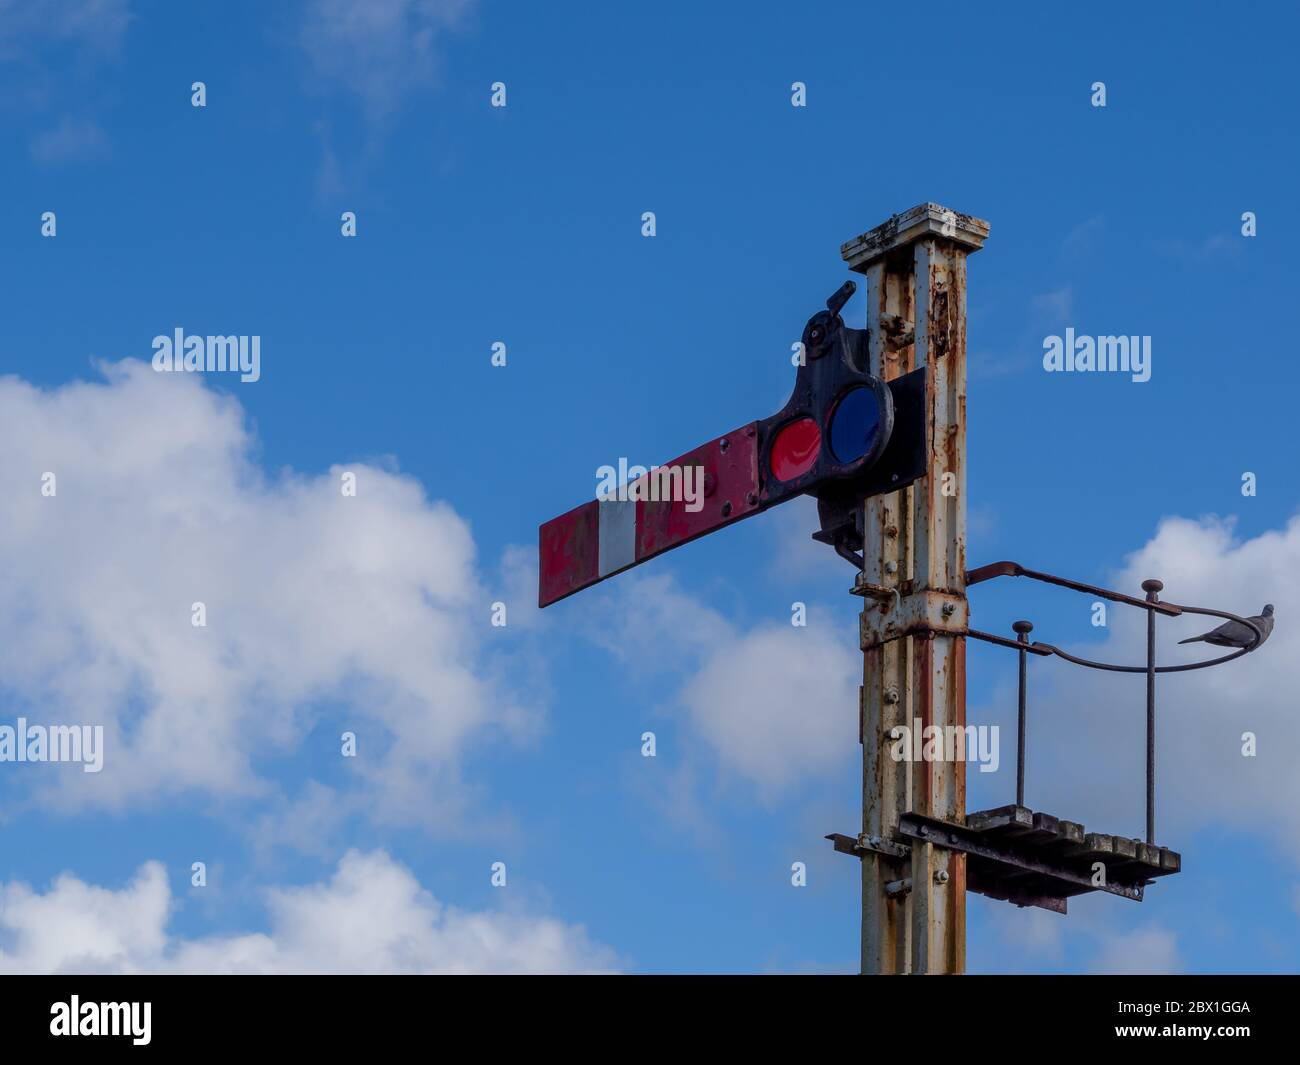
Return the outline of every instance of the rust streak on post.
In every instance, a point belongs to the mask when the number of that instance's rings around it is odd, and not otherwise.
[[[863,740],[863,832],[888,838],[894,834],[900,814],[905,811],[911,781],[890,755],[892,730],[909,724],[904,694],[909,690],[910,662],[896,640],[864,651],[861,735]],[[910,956],[906,896],[891,897],[885,885],[900,878],[899,864],[877,854],[863,860],[863,919],[862,930],[862,963],[864,972],[906,972]],[[910,550],[910,494],[906,491],[869,499],[864,515],[864,575],[881,587],[897,588],[906,572]],[[910,369],[909,351],[890,347],[881,321],[891,316],[906,318],[910,312],[910,287],[881,261],[867,271],[869,371],[887,381]],[[864,609],[877,609],[874,603]]]

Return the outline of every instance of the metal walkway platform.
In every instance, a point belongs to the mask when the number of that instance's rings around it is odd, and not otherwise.
[[[1141,902],[1145,886],[1158,877],[1176,874],[1182,867],[1179,853],[1123,836],[1087,832],[1083,825],[1013,804],[967,815],[964,826],[907,812],[900,817],[896,841],[838,835],[828,836],[838,851],[862,857],[871,851],[897,861],[908,857],[910,841],[931,843],[967,854],[966,887],[973,892],[1020,906],[1034,906],[1065,914],[1069,898],[1097,890]]]

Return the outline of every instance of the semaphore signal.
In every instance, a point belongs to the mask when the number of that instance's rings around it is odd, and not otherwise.
[[[841,246],[848,267],[867,277],[866,328],[849,328],[840,316],[857,283],[846,281],[804,327],[792,396],[780,412],[733,429],[665,465],[702,474],[702,499],[644,489],[594,499],[539,527],[539,603],[543,608],[632,566],[805,493],[817,498],[820,528],[813,537],[831,546],[859,571],[852,591],[863,598],[858,634],[864,658],[859,727],[863,758],[862,833],[828,835],[836,850],[861,859],[863,880],[861,956],[863,973],[961,973],[965,967],[966,892],[1065,914],[1069,898],[1098,891],[1138,902],[1154,880],[1181,871],[1181,856],[1155,841],[1156,679],[1159,674],[1214,666],[1258,649],[1271,631],[1271,612],[1252,618],[1160,600],[1161,581],[1145,580],[1141,599],[1003,562],[966,570],[966,259],[988,236],[988,223],[926,202]],[[1054,656],[1085,667],[1146,676],[1146,839],[1087,831],[1082,824],[1026,807],[1027,663],[1031,657]],[[1031,622],[1015,622],[1015,640],[971,628],[966,586],[1005,576],[1027,577],[1147,612],[1147,658],[1143,665],[1094,662],[1030,638]],[[1015,803],[969,814],[966,809],[966,754],[956,758],[959,737],[983,769],[997,762],[993,749],[966,720],[966,639],[1017,650],[1020,662]],[[1221,617],[1230,654],[1206,661],[1171,665],[1156,664],[1155,619],[1187,614]],[[1116,360],[1126,370],[1149,373],[1149,348],[1136,347],[1144,362]]]

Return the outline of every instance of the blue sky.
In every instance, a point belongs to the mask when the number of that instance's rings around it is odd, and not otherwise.
[[[1290,329],[1296,91],[1287,62],[1297,17],[1184,4],[1176,18],[1127,6],[931,5],[925,17],[860,5],[524,5],[482,1],[277,4],[50,1],[0,5],[0,281],[7,298],[0,333],[8,572],[0,584],[0,719],[106,722],[112,737],[102,774],[0,764],[0,961],[11,967],[311,967],[319,914],[395,909],[390,938],[346,955],[353,967],[402,969],[402,942],[460,968],[620,968],[638,971],[851,971],[857,966],[858,868],[821,839],[858,821],[856,606],[847,565],[808,540],[816,515],[799,500],[538,614],[532,606],[537,524],[589,498],[599,465],[659,462],[782,406],[791,387],[790,342],[843,279],[840,243],[926,199],[990,220],[991,236],[969,270],[969,562],[1007,559],[1132,591],[1145,575],[1165,578],[1167,598],[1248,613],[1273,600],[1280,627],[1259,657],[1168,686],[1160,840],[1184,853],[1184,874],[1154,886],[1141,907],[1110,898],[1080,900],[1066,920],[970,898],[970,971],[1295,971],[1300,823],[1287,746],[1299,741],[1287,620],[1300,605]],[[1044,669],[1029,775],[1030,804],[1132,836],[1141,830],[1141,691]],[[1093,629],[1087,600],[1013,584],[973,592],[974,624],[998,632],[1027,615],[1043,639],[1136,662],[1139,618]],[[153,374],[151,340],[174,330],[261,336],[261,380]],[[1152,380],[1043,372],[1043,338],[1065,331],[1152,337]],[[971,719],[1013,722],[1012,660],[971,648]],[[1015,764],[971,782],[973,808],[1010,801]],[[190,600],[209,602],[208,645],[194,645]],[[1242,913],[1238,880],[1245,853],[1261,887]],[[339,509],[343,471],[358,473],[356,507]],[[51,940],[31,915],[60,915],[69,931]],[[1240,732],[1260,733],[1260,757],[1240,758]],[[58,501],[39,496],[45,470],[59,471]],[[339,757],[343,730],[359,733],[358,758]],[[792,601],[809,604],[807,629],[789,626]],[[790,862],[808,863],[809,886],[791,887]],[[207,862],[208,886],[191,887],[191,862]],[[657,758],[640,757],[643,731],[657,733]],[[340,236],[341,212],[356,212],[357,237]],[[807,83],[807,107],[790,106],[792,82]]]

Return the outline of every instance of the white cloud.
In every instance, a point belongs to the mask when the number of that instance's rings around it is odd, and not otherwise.
[[[1073,290],[1069,285],[1036,295],[1031,300],[1031,308],[1036,318],[1051,324],[1061,322],[1070,315],[1073,305]]]
[[[1071,900],[1068,917],[1033,907],[1020,908],[1001,902],[979,900],[975,910],[981,928],[970,956],[972,971],[999,973],[1028,973],[1082,970],[1103,974],[1159,974],[1180,972],[1185,968],[1176,933],[1157,923],[1133,922],[1130,906],[1107,896],[1095,895]],[[1128,913],[1115,912],[1123,907]]]
[[[1118,932],[1101,934],[1098,949],[1091,961],[1091,970],[1096,973],[1110,975],[1146,975],[1179,973],[1183,968],[1175,933],[1157,926],[1146,926]]]
[[[697,596],[683,591],[672,577],[661,574],[646,576],[629,574],[616,578],[614,587],[606,585],[593,609],[590,636],[636,669],[656,670],[688,665],[733,630],[722,613]]]
[[[973,930],[968,955],[972,972],[1017,974],[1081,972],[1104,974],[1176,973],[1187,970],[1177,932],[1160,923],[1162,890],[1158,880],[1143,905],[1136,905],[1099,892],[1070,898],[1068,916],[1033,907],[1017,907],[1004,902],[969,896],[968,926]],[[1203,919],[1197,925],[1200,940],[1210,933]]]
[[[1105,218],[1099,213],[1076,225],[1069,231],[1062,243],[1062,254],[1069,259],[1084,255],[1092,251],[1097,242],[1099,235],[1105,230]]]
[[[1184,261],[1189,260],[1198,264],[1211,263],[1223,263],[1241,258],[1245,249],[1250,246],[1250,239],[1242,236],[1239,225],[1227,232],[1219,232],[1191,239],[1180,237],[1163,237],[1152,243],[1155,249],[1167,256]]]
[[[783,623],[763,623],[749,629],[740,628],[699,597],[682,591],[670,577],[621,577],[619,589],[607,593],[594,615],[591,635],[637,671],[679,671],[688,674],[675,699],[699,737],[707,743],[722,769],[752,784],[768,799],[807,781],[849,757],[856,736],[857,688],[861,679],[861,659],[843,630],[852,630],[852,613],[836,618],[809,603],[806,627],[794,627],[785,612]]]
[[[861,674],[861,660],[850,645],[829,632],[827,625],[803,628],[772,625],[730,637],[714,647],[698,673],[684,687],[681,698],[697,731],[713,746],[723,767],[757,784],[762,791],[774,794],[843,762],[856,736],[856,696]]]
[[[104,724],[106,765],[99,775],[55,765],[29,775],[42,798],[69,807],[92,803],[116,806],[185,791],[220,796],[264,794],[269,788],[257,769],[299,746],[316,725],[329,727],[320,749],[332,760],[344,728],[358,734],[358,756],[342,766],[372,799],[371,816],[430,823],[453,816],[466,794],[459,766],[468,747],[490,735],[526,736],[535,723],[484,660],[491,597],[478,583],[473,540],[464,521],[446,503],[430,501],[412,479],[357,462],[312,477],[288,471],[269,479],[252,460],[255,446],[238,402],[204,387],[195,375],[157,374],[146,364],[131,360],[102,368],[108,383],[73,383],[44,393],[14,378],[0,379],[0,487],[7,504],[0,553],[21,561],[0,584],[0,689],[13,715],[66,724]],[[357,497],[343,497],[339,477],[345,468],[357,475]],[[42,497],[40,479],[47,470],[57,475],[57,496]],[[191,603],[206,604],[207,628],[191,626]]]
[[[361,4],[348,0],[312,0],[307,7],[300,39],[319,81],[328,86],[339,86],[359,97],[369,118],[380,121],[397,109],[408,94],[433,83],[438,67],[438,37],[458,25],[473,0],[369,0]]]
[[[835,553],[832,547],[812,539],[811,533],[820,528],[817,501],[811,496],[804,495],[796,498],[768,513],[765,518],[777,543],[769,564],[770,574],[781,579],[838,578],[841,584],[846,572],[853,576],[848,563]]]
[[[1015,907],[1000,900],[979,906],[979,920],[990,922],[995,932],[996,950],[987,957],[978,959],[980,964],[999,969],[1014,962],[1022,967],[1025,963],[1036,964],[1045,960],[1055,962],[1062,958],[1067,919],[1062,915],[1036,907]]]
[[[620,964],[611,950],[590,940],[582,926],[569,925],[550,917],[511,911],[466,911],[447,907],[423,890],[411,872],[381,851],[367,854],[349,851],[328,881],[299,887],[277,887],[266,892],[270,932],[185,939],[168,932],[172,901],[164,867],[156,861],[142,865],[131,883],[117,891],[87,884],[65,873],[43,895],[20,883],[0,885],[0,942],[0,973],[336,974],[497,973],[615,972]]]
[[[112,53],[117,51],[131,18],[128,0],[0,0],[0,59],[11,58],[24,52],[31,41],[37,39],[73,43],[89,52]]]
[[[37,162],[48,165],[93,160],[101,157],[108,152],[108,140],[102,129],[93,120],[75,119],[65,116],[56,127],[36,136],[31,145],[31,154]]]

